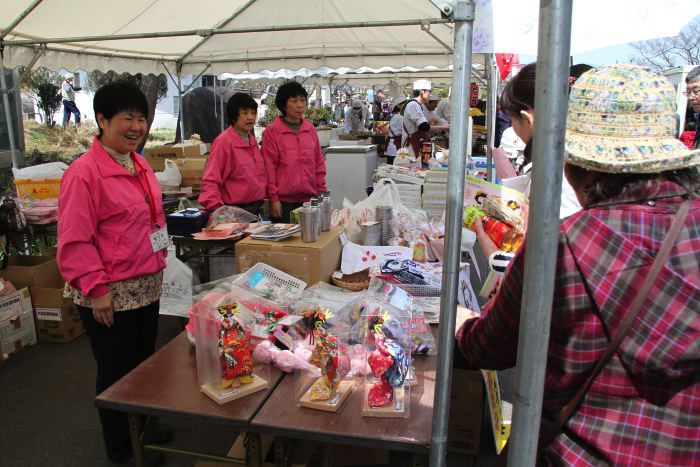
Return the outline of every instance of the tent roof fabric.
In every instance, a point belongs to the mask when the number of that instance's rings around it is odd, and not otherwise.
[[[163,62],[174,73],[176,61],[181,60],[183,74],[198,74],[209,65],[212,73],[236,73],[266,70],[330,67],[380,67],[389,64],[395,68],[435,66],[444,67],[450,65],[454,26],[441,18],[439,10],[428,0],[386,0],[380,3],[368,0],[219,0],[196,2],[187,0],[43,0],[4,37],[4,60],[7,67],[29,64],[37,43],[46,43],[46,49],[35,65],[52,69],[85,70],[95,69],[151,73],[163,73]],[[0,28],[5,29],[35,0],[4,0],[0,13]],[[361,27],[363,23],[379,21],[382,27]],[[387,27],[387,22],[407,22],[412,24]],[[113,40],[65,40],[96,37]],[[230,32],[210,35],[211,30]],[[334,27],[342,23],[356,27]],[[302,29],[306,24],[319,27]]]
[[[357,68],[449,66],[452,62],[453,24],[442,18],[439,9],[429,0],[242,0],[2,0],[0,11],[0,36],[5,67],[31,64],[36,50],[43,50],[35,65],[55,69],[112,70],[120,72],[163,73],[165,64],[172,74],[198,74],[206,70],[213,74],[327,68]],[[700,11],[699,0],[575,0],[572,20],[571,53],[576,54],[593,49],[656,37],[673,36]],[[475,54],[500,52],[536,55],[540,0],[476,0],[472,47]],[[484,60],[475,56],[473,63]]]

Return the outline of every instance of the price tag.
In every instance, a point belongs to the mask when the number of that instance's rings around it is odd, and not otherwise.
[[[166,228],[155,231],[150,234],[150,241],[154,252],[157,252],[167,248],[169,244],[169,240]]]
[[[339,237],[343,246],[345,246],[348,242],[347,236],[344,231],[339,234]]]
[[[292,325],[303,318],[302,316],[296,315],[288,315],[284,317],[277,321],[278,324],[286,326],[290,326]]]
[[[292,337],[288,334],[278,329],[278,330],[274,331],[273,334],[277,339],[289,349],[292,349],[293,345],[293,341]]]
[[[256,337],[265,339],[267,338],[269,334],[266,327],[265,326],[256,324],[253,328],[252,335]]]

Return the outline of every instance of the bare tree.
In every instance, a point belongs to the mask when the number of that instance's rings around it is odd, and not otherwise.
[[[166,76],[162,74],[158,75],[150,74],[145,75],[138,73],[133,75],[128,73],[117,74],[113,71],[103,72],[98,70],[94,70],[88,74],[87,88],[95,93],[102,86],[109,83],[117,81],[123,81],[128,82],[141,89],[146,97],[149,112],[147,118],[147,128],[149,132],[154,118],[156,105],[159,100],[166,96],[168,89]],[[141,151],[145,145],[147,137],[146,136],[137,148],[137,151]]]
[[[650,67],[658,70],[662,70],[682,65],[696,65],[700,64],[700,19],[697,18],[692,21],[682,30],[678,36],[674,37],[655,39],[637,42],[629,44],[637,52],[629,58],[633,63]]]

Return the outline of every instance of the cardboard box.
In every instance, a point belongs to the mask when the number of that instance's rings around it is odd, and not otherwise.
[[[37,342],[32,305],[29,291],[26,287],[0,298],[0,350],[7,354],[11,354]]]
[[[455,369],[453,373],[450,406],[450,416],[448,424],[448,451],[468,455],[478,455],[479,450],[483,408],[483,384],[481,372]]]
[[[41,249],[41,255],[43,256],[47,256],[56,257],[57,253],[57,246],[47,246],[43,245]]]
[[[0,270],[0,277],[10,281],[18,289],[25,287],[29,287],[48,284],[53,282],[56,276],[60,277],[55,258],[50,256],[21,256],[10,256],[8,266],[5,270]]]
[[[199,191],[204,170],[208,158],[200,157],[198,158],[187,158],[177,159],[176,162],[182,176],[181,187],[192,187],[193,191]]]
[[[343,228],[337,227],[327,232],[322,232],[317,242],[305,243],[300,239],[302,235],[298,234],[289,239],[276,242],[247,238],[234,246],[238,272],[243,273],[258,263],[261,262],[287,273],[305,282],[310,286],[318,282],[326,282],[330,283],[333,272],[339,269],[340,265],[342,246],[339,235]]]
[[[32,287],[31,292],[32,302],[34,306],[34,311],[39,342],[68,343],[85,333],[84,325],[74,304],[71,300],[63,297],[63,287],[62,280],[53,287]]]
[[[165,166],[165,159],[171,159],[176,160],[186,158],[201,158],[209,152],[205,144],[198,145],[180,146],[160,146],[144,148],[144,158],[155,171],[163,171]]]

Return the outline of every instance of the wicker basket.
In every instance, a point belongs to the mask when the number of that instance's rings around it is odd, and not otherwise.
[[[337,286],[344,289],[355,292],[366,290],[370,284],[370,279],[368,270],[364,270],[350,275],[344,275],[339,272],[333,274],[332,279],[333,283]]]

